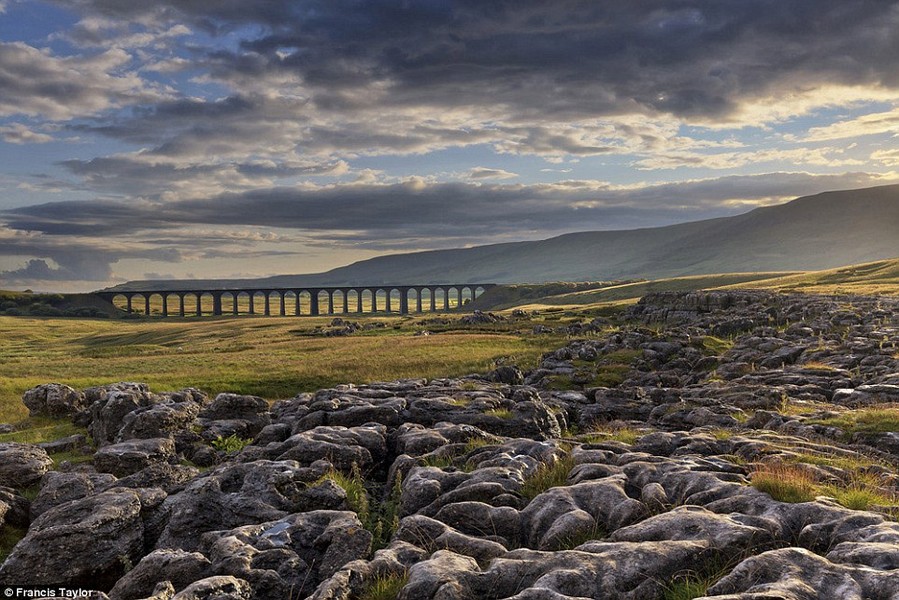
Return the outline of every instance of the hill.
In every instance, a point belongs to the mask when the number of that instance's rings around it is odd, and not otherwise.
[[[130,290],[217,287],[252,285],[279,287],[407,283],[487,282],[504,283],[654,279],[718,273],[797,271],[819,270],[897,257],[899,253],[899,185],[852,190],[828,192],[800,198],[778,206],[759,208],[741,215],[654,228],[619,231],[599,231],[568,234],[540,241],[497,244],[463,249],[442,250],[383,256],[313,275],[286,275],[248,281],[166,281],[132,282],[113,288]]]

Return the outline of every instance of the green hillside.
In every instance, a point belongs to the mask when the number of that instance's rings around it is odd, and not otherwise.
[[[736,216],[647,229],[574,233],[545,240],[383,256],[314,275],[285,275],[252,281],[129,282],[117,288],[131,290],[246,286],[251,285],[278,287],[413,283],[539,283],[555,281],[597,281],[669,278],[720,273],[740,273],[820,270],[899,257],[899,185],[832,192],[803,197],[782,205],[761,208]]]

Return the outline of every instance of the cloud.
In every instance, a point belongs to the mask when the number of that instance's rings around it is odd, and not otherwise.
[[[37,49],[22,42],[0,42],[0,116],[18,115],[39,116],[59,120],[96,114],[112,107],[161,100],[163,94],[146,83],[135,73],[126,68],[132,57],[120,49],[114,49],[90,56],[57,57],[48,50]]]
[[[344,109],[375,103],[403,106],[467,106],[500,105],[521,120],[535,113],[563,122],[605,115],[638,113],[675,115],[687,119],[726,120],[737,116],[745,104],[773,97],[799,96],[823,84],[896,88],[899,65],[892,59],[899,34],[899,14],[895,2],[822,0],[816,2],[752,0],[735,4],[706,0],[673,4],[667,0],[612,4],[570,0],[548,4],[539,0],[523,0],[513,3],[480,1],[399,3],[383,1],[313,0],[299,4],[288,0],[253,3],[231,1],[204,3],[169,0],[151,3],[73,0],[79,10],[112,19],[140,19],[158,24],[183,22],[216,34],[239,31],[244,37],[239,50],[210,53],[216,62],[215,76],[226,81],[250,74],[292,76],[303,84],[317,106]]]
[[[6,271],[0,271],[0,281],[13,282],[58,281],[107,281],[112,273],[107,269],[94,270],[92,274],[75,271],[68,268],[52,268],[44,259],[30,259],[23,268]]]
[[[373,241],[390,246],[400,238],[431,239],[431,244],[442,245],[448,240],[465,239],[472,243],[490,241],[494,236],[545,237],[553,232],[625,228],[656,225],[720,216],[825,190],[855,188],[897,181],[896,175],[879,176],[862,173],[815,175],[804,173],[771,173],[658,184],[615,186],[603,181],[574,180],[532,185],[497,184],[430,183],[418,179],[396,184],[331,185],[314,188],[281,187],[222,194],[212,199],[202,198],[166,202],[102,200],[52,203],[9,210],[1,216],[11,230],[39,232],[52,236],[89,236],[125,238],[143,233],[151,240],[170,228],[239,226],[273,228],[330,237],[337,246],[342,240]]]
[[[840,121],[823,126],[810,128],[806,134],[801,139],[808,142],[826,141],[850,138],[856,138],[860,136],[884,134],[899,134],[899,108],[895,108],[889,111],[866,114],[853,119]]]
[[[53,137],[49,135],[33,131],[21,123],[15,123],[5,126],[0,126],[0,136],[6,143],[21,144],[34,143],[38,144],[53,141]]]
[[[475,180],[490,179],[510,179],[519,177],[518,174],[499,169],[494,169],[483,167],[475,167],[469,171],[467,175],[469,179]]]

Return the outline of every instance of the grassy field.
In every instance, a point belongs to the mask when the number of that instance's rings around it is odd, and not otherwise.
[[[761,288],[782,291],[794,291],[819,294],[869,294],[894,295],[899,294],[899,259],[892,259],[826,270],[788,275],[755,281],[744,285],[728,287]]]
[[[78,388],[124,380],[147,382],[156,391],[194,386],[213,394],[225,391],[254,394],[272,400],[341,383],[361,383],[409,377],[455,376],[492,369],[497,359],[533,367],[542,352],[559,346],[559,337],[515,334],[512,325],[485,326],[474,330],[447,330],[427,336],[413,336],[414,331],[426,328],[439,331],[422,320],[433,316],[412,318],[390,317],[375,319],[386,327],[343,337],[310,336],[310,329],[330,323],[330,318],[263,317],[156,320],[120,320],[0,317],[0,422],[16,422],[28,414],[21,402],[21,393],[37,384],[54,381]],[[353,319],[363,324],[369,320]],[[518,324],[527,329],[531,324]]]
[[[493,310],[517,307],[527,310],[538,310],[552,308],[572,309],[597,308],[632,303],[650,292],[728,289],[766,289],[778,291],[820,294],[899,294],[899,258],[820,271],[789,273],[730,273],[690,276],[646,281],[611,283],[557,283],[511,286],[503,286],[490,290],[475,302],[474,306]]]

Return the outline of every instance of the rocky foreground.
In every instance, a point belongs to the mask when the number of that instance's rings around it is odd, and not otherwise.
[[[197,389],[155,394],[142,384],[121,383],[78,391],[54,383],[34,388],[23,398],[32,413],[69,417],[87,428],[95,447],[83,435],[41,446],[0,443],[0,523],[28,531],[0,568],[0,583],[65,585],[99,590],[93,597],[120,599],[262,599],[547,600],[688,598],[771,599],[840,598],[899,599],[899,479],[899,300],[883,298],[828,298],[743,291],[651,295],[632,308],[621,328],[583,327],[589,335],[545,356],[539,368],[527,373],[508,365],[481,376],[340,386],[274,403],[229,393],[211,399]],[[93,460],[52,469],[50,452],[90,452]]]

